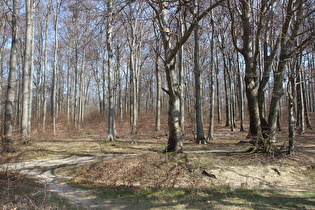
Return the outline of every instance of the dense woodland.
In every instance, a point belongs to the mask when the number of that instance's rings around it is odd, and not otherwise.
[[[168,144],[164,151],[171,152],[180,152],[183,148],[183,140],[185,133],[185,120],[193,121],[196,143],[205,143],[214,138],[214,123],[224,123],[233,130],[248,131],[248,137],[258,150],[271,151],[276,140],[276,131],[281,128],[283,123],[289,131],[289,153],[294,154],[295,133],[303,134],[311,126],[308,112],[315,112],[315,5],[313,0],[150,0],[0,0],[0,35],[1,109],[2,146],[4,151],[13,153],[15,141],[24,141],[31,137],[32,132],[50,130],[54,133],[58,132],[56,125],[60,116],[65,116],[69,125],[76,129],[83,127],[87,118],[92,115],[104,116],[107,121],[105,129],[108,134],[104,139],[115,141],[117,135],[120,131],[116,127],[117,121],[129,121],[130,133],[137,133],[139,126],[139,120],[146,121],[145,117],[139,119],[139,113],[155,113],[155,131],[161,130],[161,114],[168,113]],[[248,125],[244,123],[245,119],[249,121]]]

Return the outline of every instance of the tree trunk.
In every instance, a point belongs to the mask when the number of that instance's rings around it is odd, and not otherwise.
[[[30,87],[31,77],[32,50],[33,34],[32,36],[33,28],[33,8],[32,8],[34,4],[32,0],[27,0],[26,3],[26,26],[25,47],[24,57],[23,78],[23,89],[22,108],[21,129],[21,135],[23,140],[24,140],[29,137],[30,133],[29,132],[29,124],[30,118],[29,111],[30,111],[29,107],[31,106],[30,101],[31,95],[30,91],[31,91]]]
[[[217,106],[217,123],[220,124],[221,124],[221,102],[220,89],[219,74],[219,69],[217,66],[216,71],[216,90]],[[216,56],[218,60],[218,53],[216,53],[217,56]],[[218,63],[217,64],[218,66]]]
[[[301,71],[303,81],[302,86],[302,95],[304,103],[303,105],[304,107],[304,115],[305,121],[307,128],[312,129],[311,122],[309,115],[308,97],[307,96],[309,91],[306,88],[306,81],[305,74],[306,74],[304,70],[302,73]]]
[[[45,16],[45,38],[44,61],[44,68],[43,73],[42,92],[42,98],[43,102],[42,107],[43,105],[42,118],[42,126],[44,131],[46,128],[47,112],[47,108],[46,83],[46,78],[48,67],[48,57],[49,39],[49,22],[50,6],[47,9],[48,11],[46,15]]]
[[[305,117],[304,102],[302,86],[303,80],[302,82],[300,66],[297,66],[297,109],[298,121],[297,119],[298,133],[300,134],[304,134],[305,130]]]
[[[239,64],[239,56],[237,52],[237,72],[238,90],[238,102],[240,118],[240,130],[241,132],[245,131],[244,124],[244,116],[245,110],[244,112],[244,107],[243,100],[244,102],[243,85],[242,76]]]
[[[219,5],[223,1],[219,1],[209,7],[198,16],[194,21],[187,29],[183,35],[183,37],[177,41],[172,40],[172,29],[170,23],[168,13],[168,9],[169,3],[165,1],[156,3],[155,1],[149,1],[148,3],[154,11],[158,20],[158,24],[162,38],[165,56],[164,57],[164,62],[167,82],[168,86],[168,90],[164,90],[169,94],[169,110],[168,117],[169,135],[168,144],[164,152],[181,152],[183,147],[183,134],[182,130],[180,126],[180,97],[182,89],[178,81],[178,73],[176,73],[175,68],[176,63],[175,60],[177,54],[181,46],[187,41],[194,29],[194,28],[202,18],[206,16],[212,9]]]
[[[212,34],[210,44],[210,60],[211,58],[210,67],[210,74],[208,75],[209,77],[210,87],[209,91],[210,91],[209,99],[210,97],[209,106],[209,128],[208,132],[207,141],[213,140],[214,138],[214,97],[214,63],[213,65],[214,59],[214,34],[213,36],[214,30],[214,22],[212,18],[211,17],[211,22]],[[210,13],[211,15],[213,14],[211,13]]]
[[[168,125],[169,131],[169,135],[168,144],[165,150],[165,152],[181,152],[183,148],[183,134],[179,123],[180,117],[180,93],[181,89],[177,80],[177,75],[175,71],[175,64],[174,60],[169,61],[171,62],[165,64],[167,81],[169,89],[168,91],[169,99]]]
[[[179,78],[179,83],[180,85],[182,90],[180,94],[180,126],[182,130],[183,136],[185,135],[185,107],[184,88],[184,84],[183,80],[184,76],[184,65],[183,61],[184,61],[183,57],[184,49],[182,45],[179,50],[178,56],[178,60]],[[183,31],[183,15],[180,15],[179,22],[179,35],[181,39],[182,37],[184,32]]]
[[[12,136],[13,131],[14,115],[15,98],[16,84],[16,78],[17,66],[18,44],[18,24],[19,4],[19,0],[13,0],[13,9],[11,25],[12,29],[11,47],[10,58],[10,65],[8,83],[6,99],[5,103],[4,126],[4,135],[2,144],[3,146],[3,151],[8,152],[15,152],[14,143]]]
[[[57,2],[55,17],[54,24],[55,37],[54,50],[53,69],[52,76],[52,80],[51,99],[51,112],[52,126],[53,134],[56,134],[56,107],[57,81],[57,64],[58,44],[59,39],[58,38],[58,29],[59,19],[60,5],[61,7],[60,2]]]
[[[275,135],[276,137],[277,124],[276,122],[278,114],[279,108],[279,103],[281,98],[284,94],[283,88],[284,78],[286,67],[287,62],[290,57],[290,51],[293,43],[297,41],[297,34],[298,34],[301,21],[301,15],[303,15],[303,5],[302,1],[289,1],[286,12],[287,12],[283,26],[281,34],[281,47],[279,59],[279,64],[276,72],[274,72],[274,84],[270,106],[270,111],[268,121],[269,127],[268,138],[265,139],[264,146],[264,150],[268,152],[271,148],[271,147],[276,141]],[[300,66],[300,60],[298,57],[296,64],[296,71],[299,72]],[[292,34],[288,34],[290,27],[293,27]],[[298,20],[292,24],[292,20],[294,16]],[[304,117],[304,111],[303,114]]]
[[[114,79],[114,74],[113,61],[112,40],[112,33],[113,27],[112,29],[113,17],[113,4],[112,0],[108,0],[107,4],[108,10],[108,14],[109,16],[107,22],[107,37],[106,42],[107,46],[108,58],[107,62],[108,80],[108,100],[109,104],[108,106],[109,110],[108,117],[108,135],[107,140],[111,141],[115,141],[116,140],[115,119],[115,114],[114,87],[115,82]]]
[[[203,115],[202,84],[201,78],[200,61],[200,56],[199,35],[199,25],[197,24],[194,30],[194,66],[195,86],[195,99],[196,119],[196,123],[197,137],[195,141],[200,144],[201,143],[206,143],[204,135],[203,120]],[[195,0],[195,15],[197,15],[199,9],[198,0]]]
[[[131,90],[131,132],[133,134],[137,133],[138,121],[138,112],[137,93],[136,68],[135,58],[134,43],[132,43],[130,47],[130,72]]]
[[[156,53],[155,64],[156,82],[156,89],[157,87],[156,94],[156,131],[160,131],[161,117],[161,91],[162,87],[161,80],[161,74],[159,68],[159,45],[157,42],[156,47]]]
[[[228,72],[228,67],[226,63],[226,60],[225,53],[223,53],[224,72],[224,81],[225,99],[225,109],[226,113],[225,118],[225,127],[229,127],[231,126],[230,121],[230,94],[231,96],[230,89],[230,85],[231,85],[229,81],[230,81],[229,75]]]
[[[289,76],[289,81],[288,85],[291,89],[291,91],[288,87],[288,98],[289,102],[288,104],[289,122],[289,145],[288,154],[293,155],[294,155],[295,137],[295,124],[294,113],[295,95],[296,92],[295,87],[295,79],[291,72],[290,78]]]
[[[233,43],[236,49],[243,55],[245,63],[245,76],[246,94],[248,103],[249,119],[249,133],[248,137],[253,139],[256,146],[257,146],[258,141],[261,137],[261,126],[259,113],[258,98],[258,86],[257,63],[257,59],[259,47],[257,43],[257,37],[255,40],[255,35],[258,36],[260,32],[257,28],[257,33],[254,32],[253,19],[253,14],[251,2],[241,0],[241,7],[242,33],[242,48],[240,49],[237,43],[237,38],[235,34],[234,22],[234,14],[230,9],[230,13],[232,20],[231,28],[232,32]]]

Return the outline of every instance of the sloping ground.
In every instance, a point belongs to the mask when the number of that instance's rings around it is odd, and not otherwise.
[[[159,153],[165,148],[168,137],[164,134],[151,131],[147,134],[141,132],[137,135],[131,135],[127,132],[121,134],[120,138],[115,142],[103,142],[100,131],[89,129],[81,130],[70,138],[63,136],[49,138],[42,136],[38,139],[29,140],[29,144],[20,146],[21,152],[11,164],[1,166],[2,170],[19,171],[34,177],[41,181],[49,191],[55,192],[77,204],[79,208],[120,209],[261,209],[277,209],[281,207],[287,209],[315,209],[315,159],[314,130],[307,130],[305,134],[297,136],[296,156],[287,156],[285,150],[271,154],[264,154],[260,153],[248,154],[240,151],[246,151],[250,145],[246,144],[238,144],[238,142],[245,139],[246,132],[232,132],[227,128],[218,126],[216,130],[215,140],[206,145],[198,145],[193,142],[193,136],[187,136],[184,146],[184,153],[176,155]],[[278,132],[279,148],[287,141],[287,131]],[[131,156],[126,155],[131,153],[138,154]],[[146,123],[145,128],[150,129]]]
[[[276,189],[305,191],[315,189],[315,165],[313,156],[310,158],[305,155],[303,162],[296,162],[283,157],[279,159],[270,159],[265,155],[258,155],[255,159],[253,154],[243,155],[233,155],[226,159],[225,153],[216,155],[210,154],[183,154],[173,157],[167,155],[155,153],[156,154],[145,154],[133,157],[129,157],[87,164],[71,168],[66,175],[75,175],[75,180],[80,183],[91,183],[100,186],[126,186],[167,188],[200,189],[210,189],[219,186],[227,186],[233,189],[241,188],[246,189]],[[204,170],[209,173],[215,175],[215,178],[204,175]],[[257,162],[263,158],[263,162]]]
[[[236,154],[225,156],[224,153],[214,155],[210,153],[202,154],[181,154],[176,156],[156,153],[149,153],[145,154],[130,154],[78,157],[59,159],[52,159],[15,163],[17,164],[1,165],[1,169],[19,172],[30,175],[46,185],[46,189],[70,200],[79,208],[98,209],[129,209],[131,202],[134,209],[142,209],[142,205],[155,209],[185,209],[195,201],[174,203],[165,200],[136,203],[134,199],[128,202],[124,201],[124,195],[119,202],[116,198],[105,196],[97,190],[105,191],[112,186],[125,187],[168,189],[184,189],[188,192],[199,192],[206,191],[221,192],[223,188],[229,187],[226,193],[241,189],[253,189],[284,190],[284,192],[305,191],[307,193],[314,190],[315,165],[310,155],[297,157],[289,160],[285,157],[273,158],[264,154]],[[216,198],[208,200],[209,192],[198,196],[202,200],[201,204],[197,204],[196,210],[199,205],[219,208],[227,201],[216,203]],[[224,204],[232,209],[238,209],[236,203],[240,202],[242,209],[250,207],[242,202],[229,200],[230,204]],[[314,198],[302,202],[305,208],[315,206],[315,196]],[[210,177],[203,174],[204,169],[217,178]],[[69,185],[65,180],[76,183]],[[294,202],[295,207],[300,203]],[[144,195],[149,199],[151,195]],[[262,163],[257,163],[258,158]],[[302,164],[299,168],[296,164]],[[161,203],[166,202],[164,207]]]

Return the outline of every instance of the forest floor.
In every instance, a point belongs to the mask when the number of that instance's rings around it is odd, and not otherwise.
[[[186,139],[184,145],[184,154],[161,154],[167,143],[166,132],[154,132],[154,125],[144,122],[140,126],[138,134],[130,135],[126,129],[127,125],[122,123],[118,125],[125,133],[121,132],[116,142],[110,142],[104,141],[105,131],[102,123],[92,124],[70,135],[64,131],[54,136],[43,133],[34,134],[34,138],[29,140],[28,144],[19,145],[19,153],[7,155],[2,154],[0,170],[0,186],[5,186],[0,196],[0,205],[4,209],[143,209],[295,209],[315,209],[315,130],[306,130],[305,134],[296,136],[295,156],[286,155],[288,133],[286,129],[278,132],[278,147],[282,149],[272,154],[240,152],[247,150],[251,145],[247,143],[239,143],[246,139],[246,132],[232,131],[222,125],[217,125],[215,129],[215,139],[208,144],[194,144],[193,130],[186,129]],[[30,181],[36,185],[30,192]],[[24,192],[20,186],[28,184]],[[60,125],[59,130],[69,129]]]

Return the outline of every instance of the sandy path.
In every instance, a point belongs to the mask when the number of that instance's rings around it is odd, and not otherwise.
[[[56,168],[64,166],[84,163],[100,161],[108,159],[119,158],[136,155],[138,154],[123,154],[118,156],[116,155],[93,156],[83,157],[79,157],[60,159],[54,159],[38,160],[26,162],[3,164],[5,165],[0,165],[0,170],[6,170],[14,172],[19,172],[23,174],[29,175],[33,177],[43,183],[50,192],[56,193],[66,198],[77,205],[78,208],[81,207],[88,209],[102,209],[106,208],[115,209],[120,209],[114,207],[111,203],[99,199],[90,191],[74,187],[71,186],[64,182],[60,181],[60,178],[64,178],[54,173]]]

